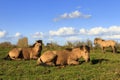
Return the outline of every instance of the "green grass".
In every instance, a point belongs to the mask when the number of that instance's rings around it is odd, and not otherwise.
[[[114,54],[110,52],[106,52],[106,54],[101,53],[101,51],[99,50],[91,51],[91,62],[87,63],[84,62],[79,65],[73,66],[67,66],[62,68],[58,67],[51,67],[45,66],[47,67],[41,66],[36,66],[36,60],[31,60],[23,61],[25,60],[17,61],[13,61],[5,60],[1,59],[4,58],[8,52],[10,50],[8,49],[0,49],[0,80],[120,80],[120,54]],[[81,62],[84,59],[80,59]]]

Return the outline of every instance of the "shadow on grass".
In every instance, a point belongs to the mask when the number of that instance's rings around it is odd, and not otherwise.
[[[83,60],[81,61],[79,61],[79,63],[80,65],[86,62]]]
[[[101,65],[102,62],[106,62],[110,60],[107,59],[93,59],[92,61],[91,59],[91,64],[96,64],[100,63]]]
[[[119,54],[120,53],[119,49],[118,51],[117,49],[115,53],[113,53],[113,50],[107,50],[104,52],[109,52],[115,54]]]
[[[120,54],[120,51],[117,51],[118,54]]]

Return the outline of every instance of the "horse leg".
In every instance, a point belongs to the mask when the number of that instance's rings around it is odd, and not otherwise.
[[[46,64],[46,65],[50,66],[54,66],[56,65],[52,62],[48,62],[44,64]]]
[[[106,53],[106,51],[105,47],[103,47],[104,53]]]
[[[52,62],[45,62],[47,63],[42,63],[39,65],[45,66],[54,66],[56,65]],[[38,65],[40,64],[36,64]]]
[[[33,56],[33,57],[31,58],[35,60],[39,58],[37,56]]]
[[[115,53],[117,53],[117,49],[115,45],[114,47],[115,49]]]
[[[23,60],[21,58],[11,57],[12,60],[18,60],[16,61],[21,60]]]
[[[68,65],[78,65],[79,63],[79,62],[74,60],[70,60],[68,63]]]
[[[101,46],[102,50],[102,53],[105,53],[105,50],[104,49],[106,48],[102,47]]]
[[[116,47],[114,46],[112,46],[113,53],[116,53]]]
[[[18,61],[23,59],[19,58],[16,58],[17,59],[14,59]]]

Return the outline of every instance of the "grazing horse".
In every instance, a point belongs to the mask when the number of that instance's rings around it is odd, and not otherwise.
[[[94,40],[94,44],[99,44],[101,48],[103,53],[105,53],[105,50],[103,50],[107,47],[111,47],[113,51],[113,53],[116,53],[116,46],[115,48],[116,42],[112,40],[104,40],[100,38],[95,38]]]
[[[9,51],[8,56],[5,58],[3,59],[8,59],[9,58],[13,60],[19,60],[23,59],[27,60],[32,59],[36,59],[41,55],[42,45],[42,40],[39,40],[37,41],[33,44],[34,45],[28,48],[13,48],[13,49]]]
[[[90,48],[89,47],[84,45],[85,46],[78,47],[80,48],[75,48],[71,50],[67,50],[55,51],[47,51],[43,53],[40,57],[39,59],[38,57],[37,64],[38,65],[43,65],[41,64],[49,65],[53,65],[51,66],[55,65],[58,66],[56,65],[60,66],[58,65],[62,66],[67,65],[78,65],[79,64],[79,60],[78,62],[79,58],[83,57],[84,58],[86,62],[90,61]]]

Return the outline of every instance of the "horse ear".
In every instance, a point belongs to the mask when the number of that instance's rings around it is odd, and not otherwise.
[[[81,45],[80,48],[80,50],[83,50],[84,48],[88,50],[90,50],[90,47],[86,45]]]
[[[36,43],[41,43],[41,46],[43,44],[42,41],[43,40],[37,40]]]
[[[96,41],[100,39],[98,38],[93,39],[96,40]]]
[[[37,43],[41,43],[42,46],[42,40],[38,40],[30,47],[34,47],[36,44]]]
[[[83,45],[81,45],[80,48],[80,50],[83,50]]]
[[[37,40],[36,42],[38,43],[42,43],[42,40]]]
[[[90,51],[90,47],[86,45],[85,48],[89,51]]]

